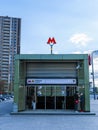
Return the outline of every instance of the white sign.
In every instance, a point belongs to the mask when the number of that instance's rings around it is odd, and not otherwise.
[[[28,85],[37,84],[76,84],[77,83],[75,78],[69,79],[41,79],[37,78],[39,79],[35,78],[29,78],[27,79],[27,83]]]

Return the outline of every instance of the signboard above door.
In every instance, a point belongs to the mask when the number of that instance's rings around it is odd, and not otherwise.
[[[55,85],[60,84],[62,84],[69,85],[67,84],[72,85],[70,84],[75,85],[77,84],[77,80],[74,78],[58,79],[54,78],[56,79],[52,78],[54,79],[50,78],[52,79],[48,78],[49,79],[38,78],[28,78],[26,79],[26,83],[27,85],[31,85],[36,84],[34,85],[46,84],[50,85],[57,84]]]

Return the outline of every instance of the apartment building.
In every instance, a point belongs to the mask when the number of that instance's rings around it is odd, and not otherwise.
[[[21,27],[21,19],[19,18],[10,17],[6,16],[0,16],[0,80],[4,80],[5,82],[5,91],[9,91],[9,87],[11,90],[13,86],[14,76],[14,60],[15,54],[20,54],[20,43]]]

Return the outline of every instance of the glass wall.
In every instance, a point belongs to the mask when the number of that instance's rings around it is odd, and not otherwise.
[[[65,103],[69,101],[66,101],[66,97],[68,99],[74,95],[74,87],[68,87],[65,85],[34,85],[36,86],[32,85],[32,86],[28,86],[27,89],[27,96],[26,103],[27,101],[27,106],[32,109],[33,105],[32,107],[32,99],[36,104],[36,109],[45,109],[43,110],[50,109],[66,109],[66,105],[68,108],[68,104]]]

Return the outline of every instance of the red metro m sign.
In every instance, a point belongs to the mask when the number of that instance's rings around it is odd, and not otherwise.
[[[54,37],[52,38],[49,37],[48,42],[47,40],[47,44],[49,44],[51,48],[51,54],[53,54],[53,45],[56,44],[56,41]]]
[[[54,37],[52,38],[49,37],[48,42],[47,40],[47,44],[56,44],[55,38]]]

